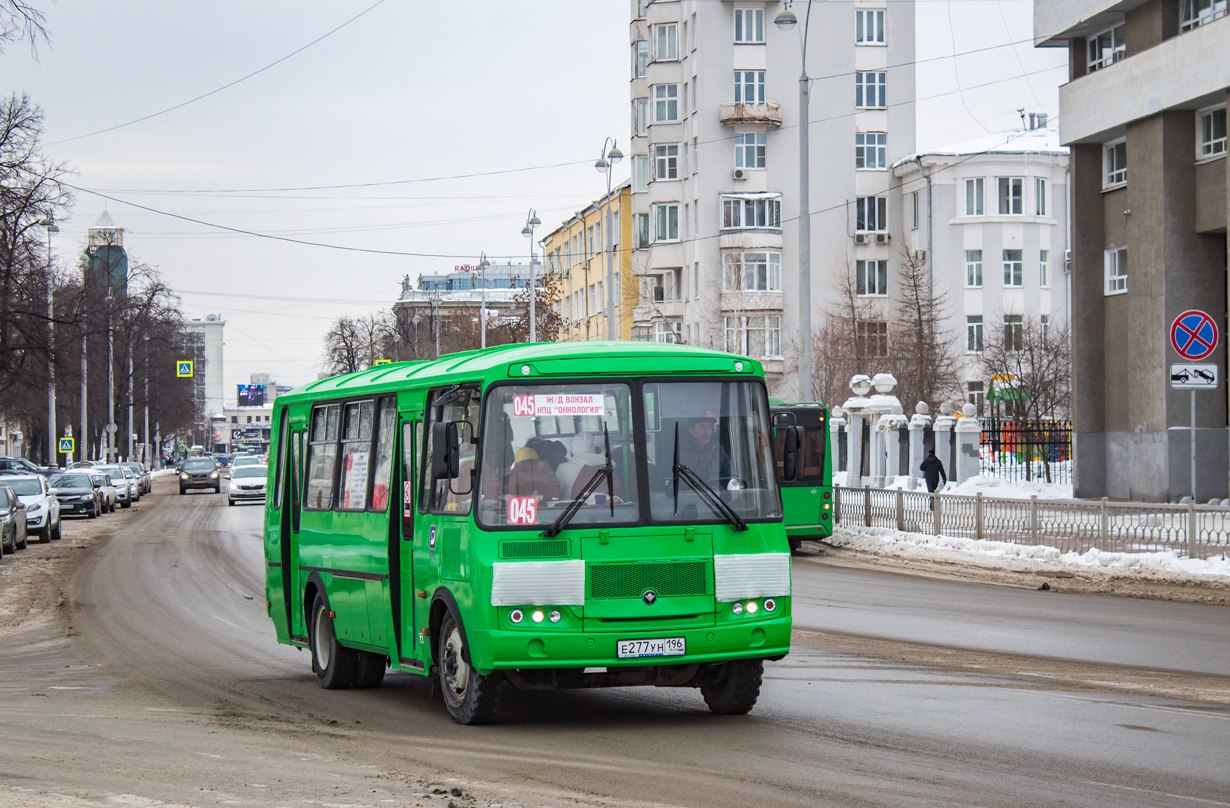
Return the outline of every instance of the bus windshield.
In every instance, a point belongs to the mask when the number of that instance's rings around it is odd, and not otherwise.
[[[767,402],[760,384],[740,381],[716,382],[644,382],[635,393],[627,382],[603,382],[512,385],[494,388],[488,396],[483,432],[482,469],[478,477],[479,500],[478,521],[486,527],[550,527],[564,511],[573,508],[566,525],[632,525],[650,519],[659,525],[728,522],[738,526],[747,520],[768,520],[781,518],[780,498],[773,473]],[[634,428],[633,395],[643,400],[641,431]],[[640,491],[648,491],[649,511],[642,507]],[[638,454],[646,458],[643,467],[637,463]]]
[[[640,519],[630,387],[625,382],[498,386],[488,397],[483,444],[483,468],[480,476],[479,521],[487,527],[549,525],[575,500],[580,500],[570,524],[633,523]]]

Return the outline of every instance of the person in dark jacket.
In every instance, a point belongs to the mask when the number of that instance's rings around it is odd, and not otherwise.
[[[943,464],[932,449],[928,453],[924,460],[920,466],[920,470],[924,473],[924,477],[927,487],[929,493],[934,493],[939,486],[941,478],[946,485],[947,479]]]

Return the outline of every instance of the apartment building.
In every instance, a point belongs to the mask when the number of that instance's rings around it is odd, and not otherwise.
[[[969,142],[902,158],[892,166],[902,190],[901,234],[912,258],[920,267],[930,260],[933,289],[947,317],[946,332],[957,337],[966,352],[962,380],[967,400],[983,411],[987,380],[978,358],[994,328],[1007,346],[1020,339],[1027,323],[1047,330],[1068,322],[1068,277],[1065,261],[1068,244],[1068,150],[1060,144],[1057,130],[1046,128],[1045,115],[1033,114],[1021,130],[986,135]],[[868,274],[859,290],[865,293],[887,294],[876,286],[884,267],[875,275]]]
[[[1191,393],[1171,388],[1171,365],[1183,360],[1170,345],[1171,324],[1186,310],[1204,310],[1224,332],[1227,310],[1227,220],[1226,102],[1230,79],[1230,20],[1225,19],[1228,0],[1034,0],[1035,43],[1069,50],[1070,80],[1060,88],[1060,135],[1071,150],[1073,225],[1072,253],[1074,424],[1077,496],[1156,501],[1192,493],[1191,451],[1196,446],[1196,499],[1225,498],[1230,486],[1230,432],[1227,415],[1225,335],[1205,362],[1217,364],[1219,388],[1195,393],[1195,434],[1192,427]]]
[[[632,276],[631,221],[624,213],[630,206],[631,182],[625,182],[610,193],[574,215],[549,234],[544,241],[547,268],[561,277],[561,297],[553,305],[564,323],[560,341],[587,341],[608,339],[610,333],[607,323],[607,283],[614,283],[618,293],[613,300],[616,339],[629,340],[633,335],[632,311],[637,302],[637,284]],[[608,252],[606,227],[610,227],[611,248]]]
[[[792,31],[773,24],[788,4],[747,0],[634,0],[630,27],[632,265],[639,287],[633,322],[633,338],[680,342],[742,353],[763,360],[772,390],[795,396],[801,300],[799,290],[800,81],[805,43],[809,98],[811,320],[817,329],[845,277],[869,266],[886,266],[886,290],[891,294],[902,255],[891,234],[901,228],[890,219],[902,206],[890,166],[897,157],[915,152],[914,6],[913,2],[793,3],[798,23]]]

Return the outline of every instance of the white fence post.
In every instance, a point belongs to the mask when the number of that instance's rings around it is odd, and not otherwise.
[[[984,536],[983,533],[983,498],[981,492],[976,492],[975,505],[975,536],[976,540],[982,540]]]
[[[900,532],[905,530],[904,507],[904,493],[900,488],[896,492],[896,520],[897,528]]]
[[[1187,529],[1187,547],[1188,558],[1198,558],[1197,551],[1199,532],[1194,500],[1187,503]]]
[[[1039,520],[1038,509],[1038,499],[1037,495],[1031,495],[1030,518],[1030,522],[1031,544],[1038,545]]]

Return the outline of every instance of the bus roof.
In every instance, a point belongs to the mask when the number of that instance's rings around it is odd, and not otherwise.
[[[277,397],[284,403],[342,396],[359,391],[381,391],[436,384],[451,377],[480,378],[488,382],[504,379],[521,379],[528,382],[561,377],[590,377],[669,374],[764,376],[761,362],[736,355],[697,347],[645,342],[599,342],[515,344],[445,355],[436,360],[397,362],[312,382]]]

